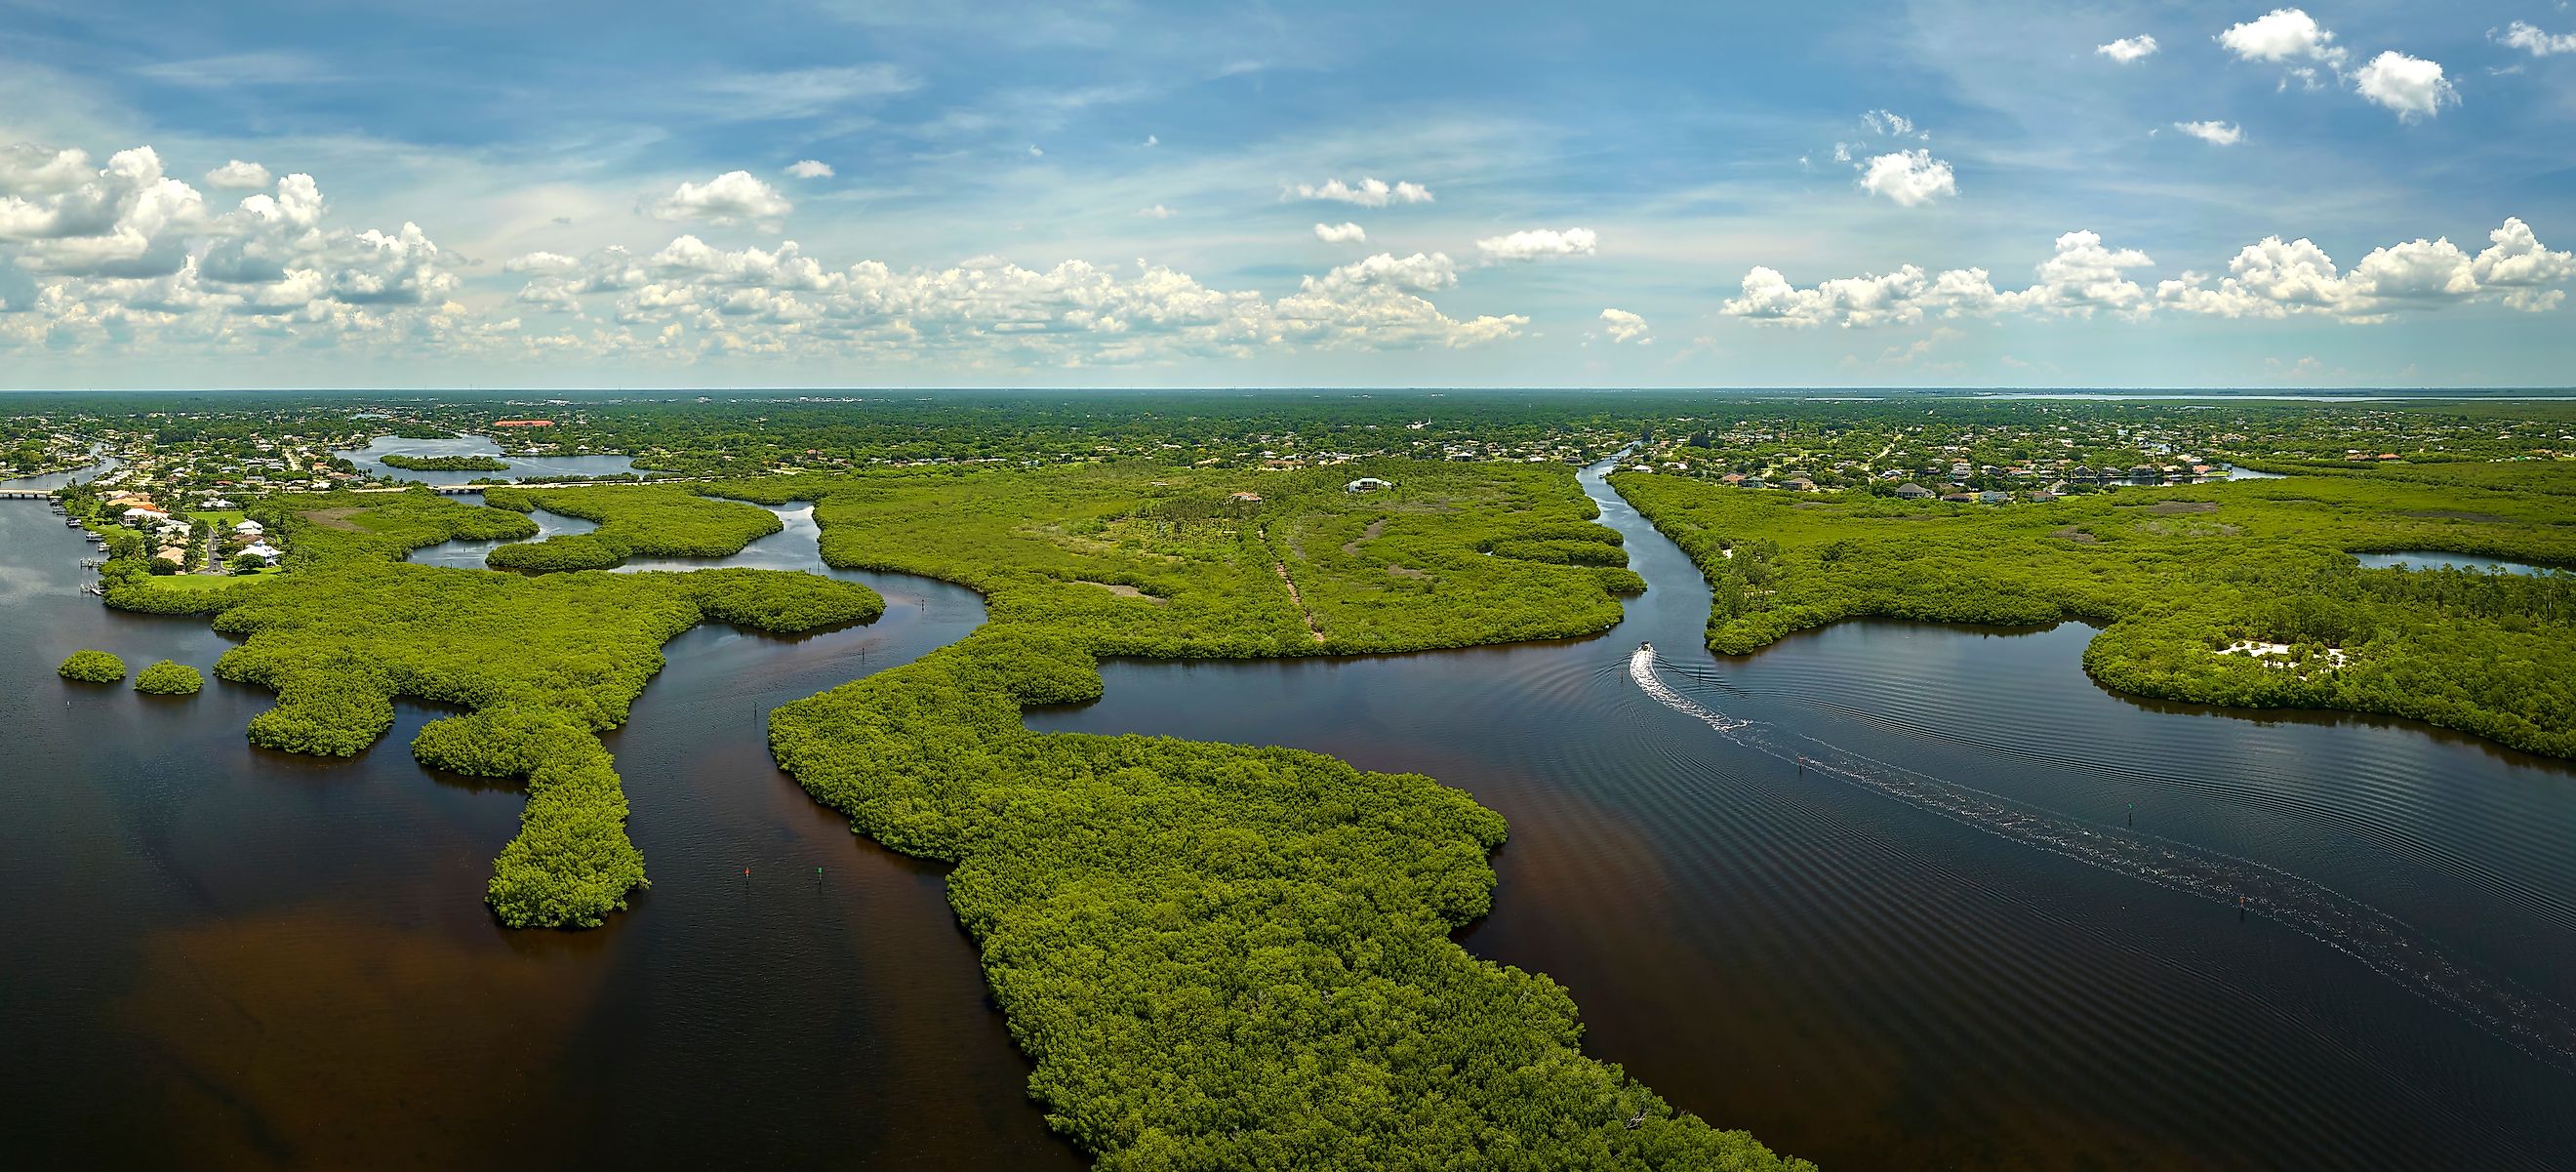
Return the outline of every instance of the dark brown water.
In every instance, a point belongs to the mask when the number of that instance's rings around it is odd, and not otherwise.
[[[501,1167],[560,1161],[602,1166],[1080,1167],[1024,1098],[1026,1068],[986,1000],[970,943],[954,925],[936,872],[859,840],[771,765],[763,741],[766,710],[956,640],[983,619],[972,592],[920,579],[858,574],[890,601],[878,624],[794,640],[702,626],[665,647],[668,665],[607,742],[624,777],[654,887],[602,932],[513,932],[495,926],[479,900],[491,858],[516,829],[519,789],[424,771],[405,747],[433,711],[408,705],[386,740],[353,762],[321,761],[248,748],[241,732],[268,694],[214,680],[195,699],[163,700],[59,681],[53,664],[84,645],[118,651],[133,668],[164,655],[208,669],[227,644],[200,621],[121,615],[76,592],[85,545],[37,502],[0,502],[0,726],[8,729],[0,773],[0,1049],[9,1056],[0,1119],[10,1167]],[[814,565],[812,525],[800,523],[748,550],[741,563]]]
[[[1697,650],[1707,595],[1686,560],[1607,496],[1653,589],[1616,633],[1592,641],[1345,661],[1109,665],[1102,702],[1031,715],[1033,726],[1298,745],[1460,784],[1513,819],[1495,915],[1462,936],[1471,950],[1564,980],[1585,1008],[1592,1052],[1624,1064],[1682,1106],[1838,1169],[2565,1167],[2576,1081],[2557,1046],[2576,984],[2576,772],[2411,725],[2326,716],[2242,716],[2119,699],[2080,675],[2081,627],[2022,634],[1854,622],[1722,663]],[[971,593],[914,579],[862,574],[894,604],[879,624],[792,641],[706,627],[677,639],[626,729],[611,736],[655,887],[603,932],[517,934],[494,927],[478,901],[491,857],[516,827],[517,791],[426,773],[403,747],[431,711],[409,708],[385,743],[351,763],[252,751],[240,731],[266,694],[221,683],[180,702],[61,683],[51,666],[82,645],[209,666],[225,645],[198,621],[120,616],[75,593],[85,546],[35,502],[0,502],[0,716],[9,738],[0,765],[0,1051],[11,1055],[0,1120],[14,1164],[332,1167],[535,1163],[1040,1168],[1082,1162],[1046,1132],[933,871],[859,842],[770,765],[761,738],[766,709],[953,641],[982,618]],[[729,564],[813,567],[811,515],[789,511],[789,527]],[[1650,638],[1663,651],[1648,673],[1678,706],[1638,687],[1630,652]],[[2262,896],[2239,920],[2233,890]]]

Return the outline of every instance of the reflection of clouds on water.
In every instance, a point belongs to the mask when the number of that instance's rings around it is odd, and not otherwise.
[[[2576,1011],[2510,982],[2472,970],[2398,917],[2319,884],[2257,862],[2122,829],[2101,827],[2016,803],[1986,791],[1937,778],[1765,722],[1732,718],[1702,705],[1665,683],[1656,672],[1654,652],[1641,646],[1630,659],[1630,673],[1644,693],[1670,709],[1700,721],[1737,745],[1796,765],[1802,775],[1853,785],[1990,834],[2162,887],[2245,908],[2346,954],[2400,986],[2470,1021],[2482,1030],[2553,1066],[2576,1072]]]
[[[25,595],[33,595],[46,588],[48,584],[44,576],[31,567],[15,564],[0,564],[0,598],[14,598]]]

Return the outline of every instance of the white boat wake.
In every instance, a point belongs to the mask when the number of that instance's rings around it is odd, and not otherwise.
[[[1643,692],[1666,707],[1704,723],[1731,742],[1782,761],[1795,760],[1800,776],[1853,785],[1999,837],[2173,890],[2180,890],[2272,920],[2355,958],[2369,968],[2525,1052],[2563,1070],[2576,1070],[2576,1010],[2506,980],[2487,975],[2444,953],[2410,924],[2378,908],[2268,865],[2186,844],[2072,819],[1858,753],[1770,724],[1729,717],[1683,696],[1659,677],[1653,645],[1644,643],[1630,656],[1629,674]]]
[[[1669,708],[1700,720],[1722,733],[1746,728],[1747,722],[1716,713],[1681,695],[1661,680],[1655,673],[1656,656],[1652,644],[1641,644],[1630,658],[1630,673],[1633,679],[1646,694]]]

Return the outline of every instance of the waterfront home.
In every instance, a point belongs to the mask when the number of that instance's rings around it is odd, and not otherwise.
[[[186,553],[181,549],[176,547],[162,549],[153,555],[155,560],[169,563],[173,565],[184,565]]]
[[[1371,476],[1358,478],[1348,482],[1344,490],[1349,493],[1368,493],[1393,488],[1394,484],[1390,481]]]

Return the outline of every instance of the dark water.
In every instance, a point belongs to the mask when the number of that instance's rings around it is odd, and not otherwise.
[[[704,626],[666,646],[667,668],[635,704],[629,727],[610,735],[654,886],[602,932],[512,932],[494,926],[479,899],[492,857],[517,828],[518,788],[430,773],[409,758],[407,740],[437,712],[406,704],[387,739],[353,762],[321,761],[248,748],[241,731],[267,693],[212,680],[195,699],[163,700],[59,681],[53,664],[85,645],[118,651],[132,668],[164,655],[207,669],[228,644],[199,621],[122,615],[76,593],[85,546],[37,502],[0,502],[0,725],[9,731],[0,788],[0,1054],[0,1127],[10,1167],[187,1167],[856,1166],[978,1169],[1080,1167],[1025,1100],[1026,1067],[987,1002],[970,943],[954,925],[936,872],[865,843],[772,767],[762,739],[767,709],[953,642],[983,620],[973,593],[929,580],[855,573],[889,598],[877,624],[791,640]],[[759,560],[815,568],[811,522],[755,545]]]
[[[349,460],[365,472],[436,485],[464,485],[479,478],[526,479],[562,476],[601,476],[636,472],[629,457],[618,455],[570,455],[520,456],[506,455],[492,438],[477,435],[438,440],[377,436],[364,448],[333,453]],[[387,467],[376,458],[389,453],[423,457],[484,455],[499,458],[512,465],[508,471],[414,471]]]
[[[2495,571],[2528,576],[2539,576],[2551,572],[2548,568],[2516,561],[2433,551],[2414,551],[2394,553],[2359,553],[2354,555],[2363,567],[2369,569],[2403,568],[2420,569],[2443,567],[2487,571]]]
[[[1698,651],[1707,593],[1680,553],[1606,498],[1653,590],[1603,639],[1361,660],[1110,666],[1102,702],[1030,715],[1034,726],[1299,745],[1459,784],[1512,818],[1495,915],[1462,935],[1478,954],[1553,974],[1585,1007],[1591,1052],[1624,1064],[1681,1106],[1838,1169],[2565,1167],[2576,1081],[2560,1045],[2576,990],[2576,772],[2418,726],[2323,715],[2242,716],[2120,699],[2080,675],[2083,627],[2014,633],[1852,622],[1721,663]],[[247,749],[239,731],[266,695],[217,682],[191,701],[62,684],[51,665],[82,645],[209,666],[225,644],[199,621],[121,616],[75,593],[84,546],[35,502],[0,502],[0,719],[11,732],[0,796],[1,1052],[11,1053],[0,1131],[28,1166],[756,1165],[1011,1168],[1079,1165],[1045,1130],[933,871],[859,842],[770,765],[761,738],[766,709],[953,641],[982,618],[971,593],[915,579],[864,574],[894,605],[877,625],[791,640],[702,627],[668,646],[669,666],[611,736],[655,887],[603,932],[511,933],[492,926],[478,894],[521,801],[514,789],[428,774],[404,750],[425,709],[355,762],[319,762]],[[727,563],[814,568],[811,512],[780,509],[789,526]],[[1660,653],[1640,688],[1630,653],[1651,638]]]

